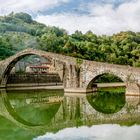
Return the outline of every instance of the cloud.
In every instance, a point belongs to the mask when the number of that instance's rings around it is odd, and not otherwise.
[[[0,15],[4,15],[8,14],[13,11],[16,12],[27,12],[31,14],[33,14],[39,11],[42,11],[53,8],[62,4],[62,3],[66,3],[70,0],[10,0],[4,1],[6,0],[0,0]]]
[[[58,13],[47,15],[39,15],[34,19],[40,22],[47,24],[45,25],[57,26],[65,29],[69,31],[70,34],[74,32],[76,30],[80,30],[84,33],[89,30],[90,30],[97,34],[112,34],[121,31],[131,30],[136,32],[140,31],[139,24],[140,26],[140,1],[138,0],[134,0],[120,4],[117,8],[116,6],[115,9],[113,4],[101,4],[89,3],[85,5],[85,8],[82,4],[82,8],[88,9],[88,14],[79,14],[75,12],[76,13]],[[88,4],[88,8],[87,6]]]
[[[140,136],[139,130],[140,132],[140,126],[134,126],[128,127],[116,125],[110,125],[104,124],[106,125],[95,125],[89,128],[90,127],[85,127],[85,126],[77,128],[67,128],[56,133],[57,134],[49,133],[44,134],[46,135],[40,136],[39,137],[32,139],[35,140],[69,140],[118,140],[118,138],[121,138],[121,140],[139,140]]]
[[[139,26],[140,24],[140,0],[118,0],[119,6],[118,4],[115,8],[114,3],[116,4],[116,0],[94,0],[94,2],[91,2],[91,0],[88,0],[88,2],[84,2],[83,0],[78,0],[78,5],[75,0],[75,5],[80,6],[76,8],[82,12],[74,11],[69,11],[74,5],[69,3],[73,1],[74,0],[19,0],[10,0],[4,1],[6,0],[0,0],[0,15],[4,15],[8,14],[13,11],[16,12],[26,12],[34,16],[34,19],[38,21],[47,25],[60,27],[66,29],[70,34],[76,32],[74,31],[79,30],[84,33],[90,30],[99,35],[103,34],[107,34],[110,35],[117,32],[130,30],[132,31],[139,32],[140,30]],[[61,5],[65,3],[71,7],[71,8],[64,13],[62,13],[64,7]],[[45,15],[46,11],[52,9],[53,9],[53,12],[47,15]],[[55,10],[56,6],[60,11]],[[57,11],[57,13],[54,12]]]

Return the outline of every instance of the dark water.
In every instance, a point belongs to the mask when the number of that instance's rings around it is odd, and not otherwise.
[[[21,91],[8,91],[4,90],[1,90],[0,103],[0,140],[66,140],[64,139],[71,140],[118,140],[119,137],[123,140],[140,140],[140,99],[138,96],[132,97],[125,97],[125,93],[121,91],[111,91],[113,90],[105,91],[101,91],[94,93],[85,95],[83,94],[66,94],[61,90],[43,90]]]

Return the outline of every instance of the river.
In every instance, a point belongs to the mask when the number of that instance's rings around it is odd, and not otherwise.
[[[140,96],[134,96],[136,97],[131,96],[125,97],[125,91],[121,90],[101,90],[97,92],[88,94],[64,94],[64,91],[61,89],[55,89],[53,90],[49,89],[43,90],[39,89],[29,90],[21,90],[23,91],[1,89],[0,100],[0,140],[67,140],[117,140],[121,138],[121,140],[140,140]]]

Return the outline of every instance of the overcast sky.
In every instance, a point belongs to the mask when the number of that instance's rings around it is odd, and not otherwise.
[[[75,30],[79,30],[83,32],[84,33],[90,30],[97,34],[107,34],[112,35],[110,34],[116,33],[120,31],[124,31],[129,30],[133,31],[138,32],[140,31],[140,0],[6,0],[0,0],[0,15],[6,15],[13,11],[14,12],[26,12],[32,15],[34,19],[42,23],[45,23],[46,25],[55,26],[66,29],[70,34],[74,32]]]

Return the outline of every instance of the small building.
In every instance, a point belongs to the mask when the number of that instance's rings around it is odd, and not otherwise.
[[[35,66],[31,65],[33,66],[27,66],[26,69],[26,73],[57,73],[55,69],[51,64],[52,63],[42,63],[41,65]]]
[[[49,71],[49,67],[45,66],[27,66],[26,69],[26,73],[48,73]]]

